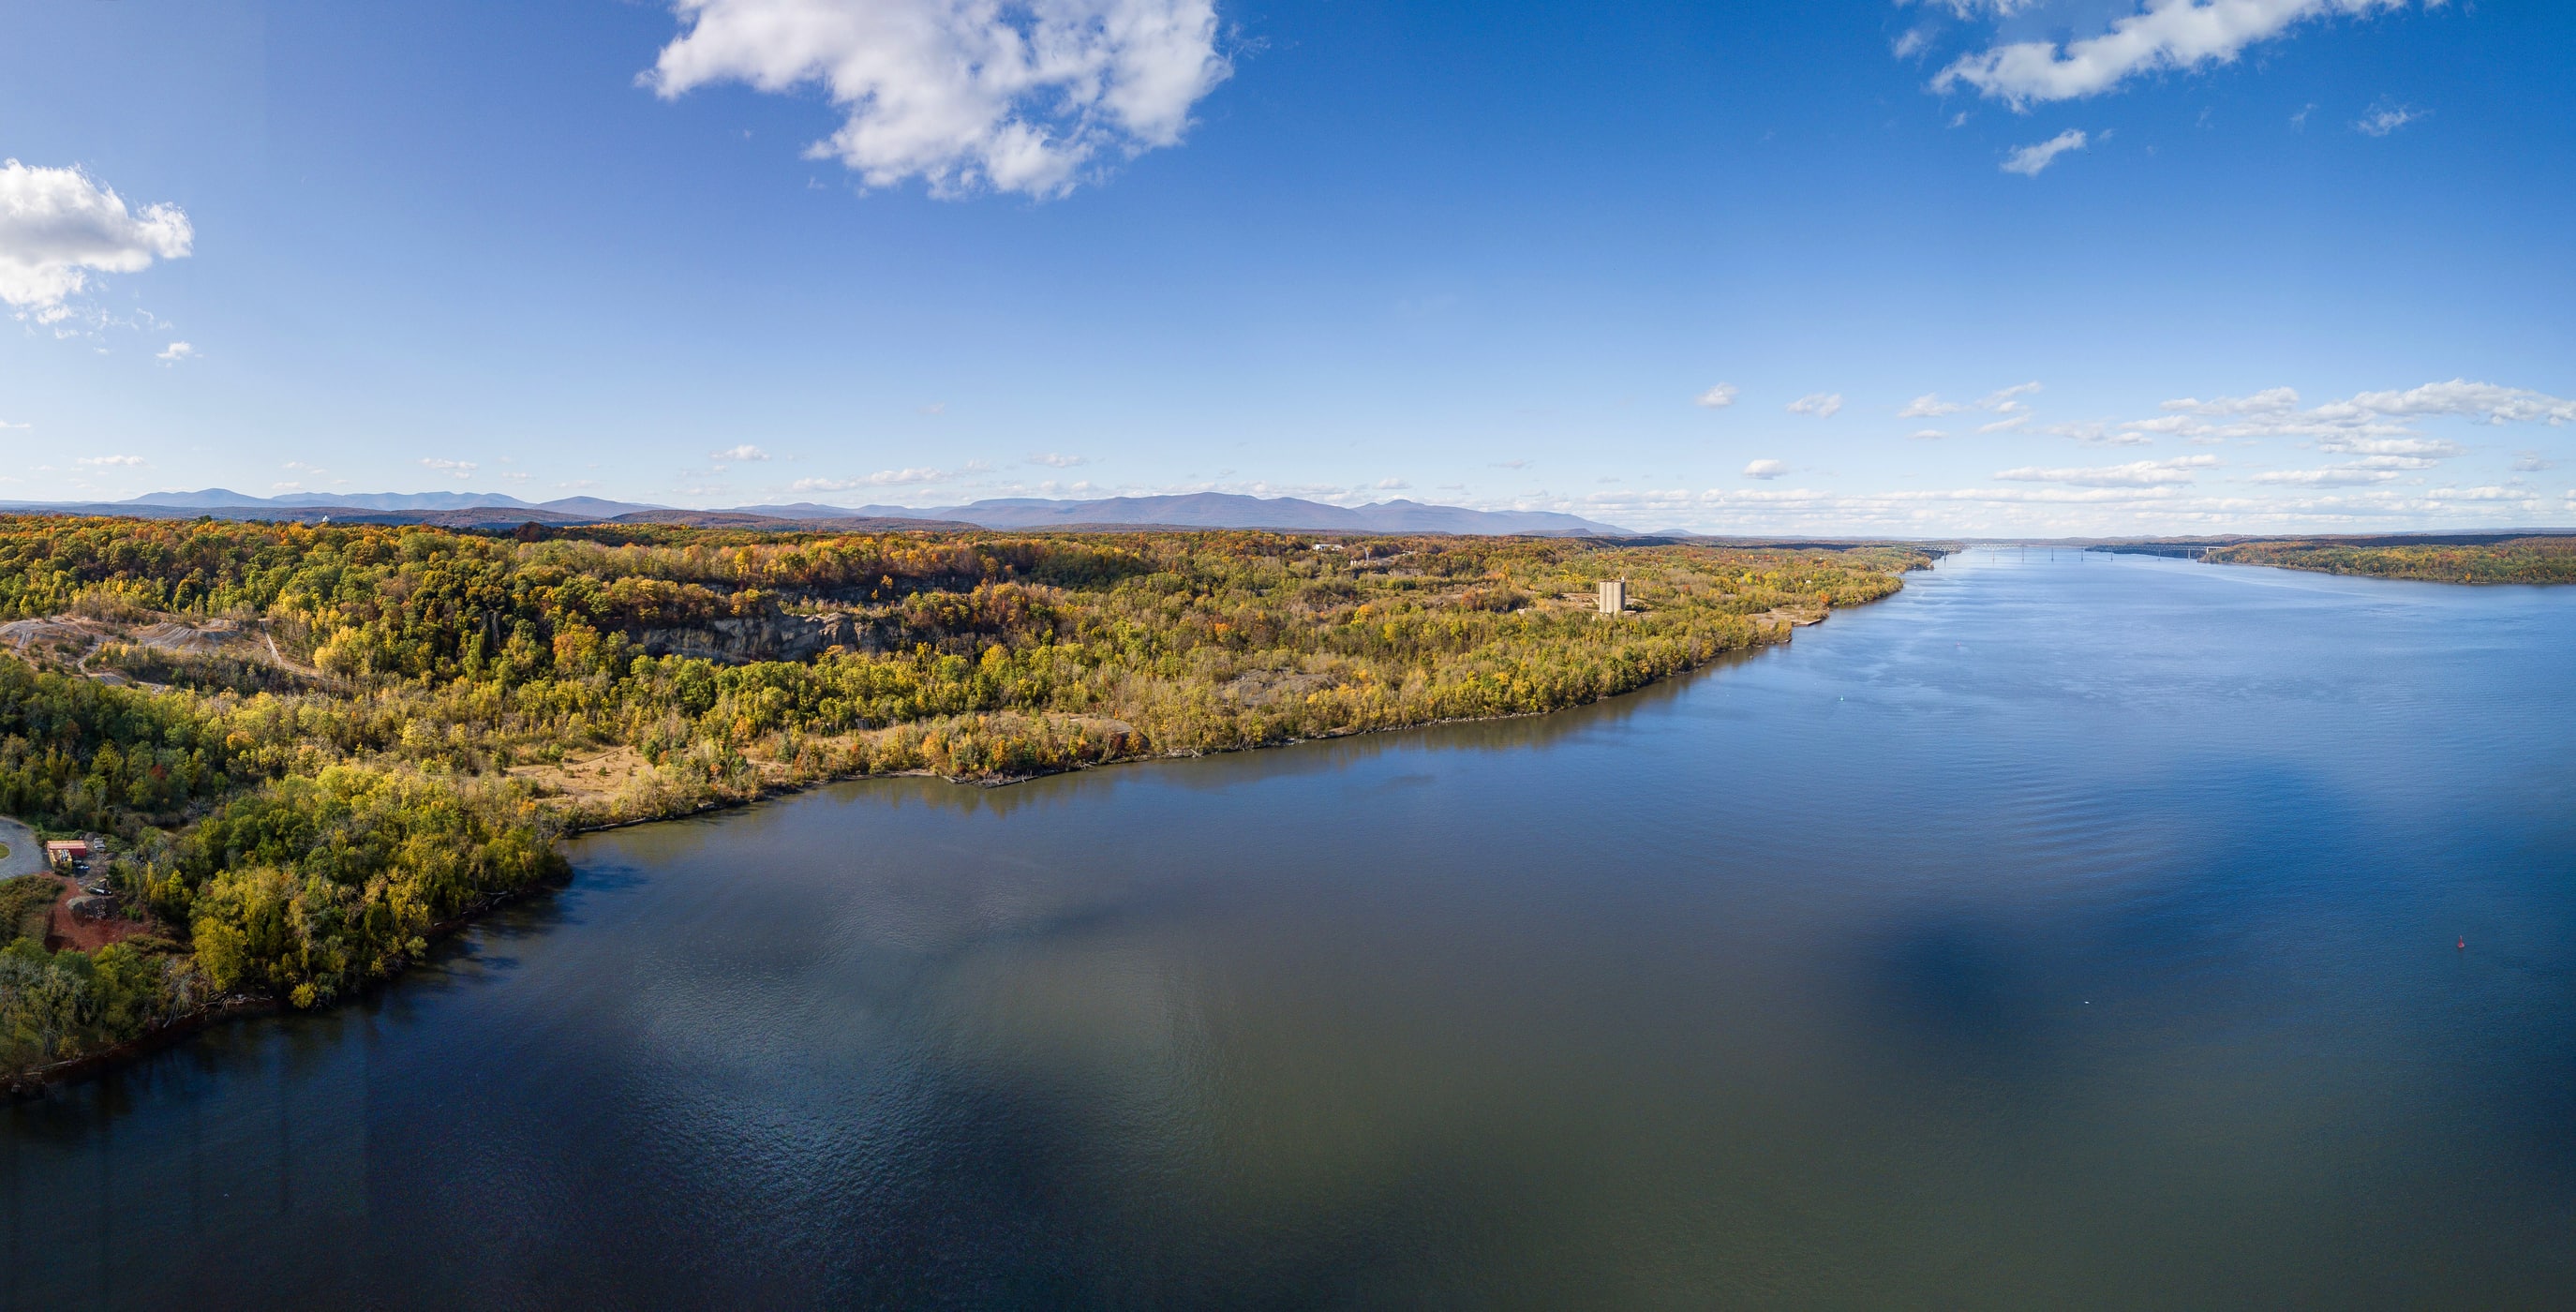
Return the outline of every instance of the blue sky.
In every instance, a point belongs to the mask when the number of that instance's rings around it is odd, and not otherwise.
[[[718,506],[800,500],[933,506],[983,497],[1211,490],[1569,510],[1640,529],[1902,533],[2139,532],[2576,524],[2576,80],[2576,6],[2532,0],[1938,0],[1624,6],[1057,0],[1015,10],[953,0],[458,0],[354,6],[307,0],[1,0],[0,241],[0,499],[90,499],[222,484],[249,493],[448,489]]]

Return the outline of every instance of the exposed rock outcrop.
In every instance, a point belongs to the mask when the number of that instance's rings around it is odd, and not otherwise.
[[[677,655],[728,663],[769,660],[806,660],[836,645],[852,651],[882,651],[889,643],[880,622],[846,613],[834,612],[815,615],[786,614],[763,617],[719,618],[691,627],[643,630],[629,635],[646,653],[657,656]]]

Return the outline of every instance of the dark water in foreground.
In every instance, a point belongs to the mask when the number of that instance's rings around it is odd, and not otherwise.
[[[432,969],[357,1009],[225,1028],[125,1072],[0,1114],[6,1294],[14,1306],[986,1306],[2553,1307],[2576,1296],[2576,589],[2462,589],[2134,559],[1969,557],[1763,656],[1606,706],[1555,717],[1106,771],[991,792],[914,780],[846,786],[738,813],[584,839],[572,888],[469,933]]]

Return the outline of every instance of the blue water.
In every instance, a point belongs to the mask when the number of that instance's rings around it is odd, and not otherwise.
[[[722,816],[585,837],[570,888],[499,916],[363,1007],[233,1026],[0,1119],[9,1306],[1825,1307],[2560,1307],[2576,1297],[2576,589],[2477,589],[2047,552],[1968,554],[1773,651],[1569,715],[1092,772],[993,791],[910,780],[845,785]]]

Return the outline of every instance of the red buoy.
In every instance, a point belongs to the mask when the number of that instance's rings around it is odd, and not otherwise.
[[[2458,942],[2458,949],[2464,951],[2465,949],[2465,939],[2463,935]]]

